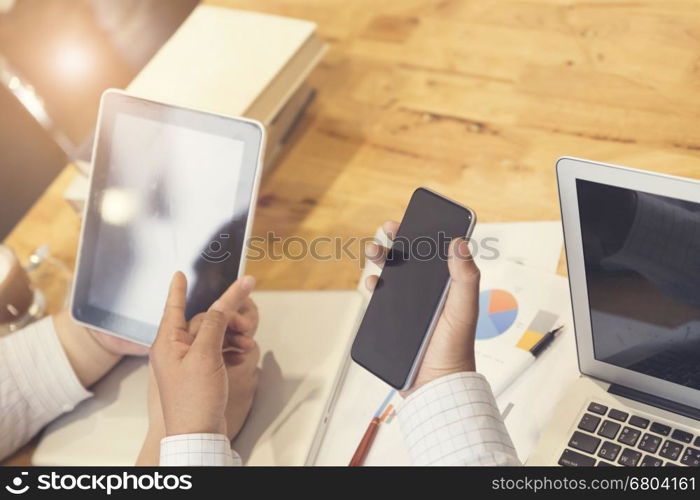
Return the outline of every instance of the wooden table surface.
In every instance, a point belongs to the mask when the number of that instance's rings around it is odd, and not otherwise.
[[[318,23],[318,34],[331,46],[327,55],[309,79],[319,93],[292,138],[290,147],[262,184],[254,225],[254,235],[300,236],[306,239],[336,235],[346,240],[370,235],[385,218],[399,219],[410,195],[417,186],[424,185],[475,208],[481,222],[551,220],[559,218],[554,167],[557,156],[571,155],[690,177],[700,178],[700,5],[694,1],[625,1],[385,0],[217,0],[210,3],[307,19]],[[40,244],[49,243],[55,256],[73,267],[80,221],[61,195],[76,170],[69,165],[6,240],[24,259]],[[323,261],[268,258],[248,264],[263,289],[343,289],[355,287],[361,263],[349,256]],[[31,445],[9,462],[27,463]]]

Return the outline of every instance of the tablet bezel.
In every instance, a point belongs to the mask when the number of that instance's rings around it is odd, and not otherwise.
[[[557,160],[556,166],[565,244],[579,365],[580,370],[583,374],[697,408],[700,397],[700,391],[598,360],[595,356],[584,258],[576,181],[579,179],[598,183],[697,203],[700,198],[700,182],[694,180],[569,157],[563,157]]]
[[[245,226],[241,243],[236,249],[238,278],[245,272],[246,244],[250,235],[260,180],[265,139],[265,130],[262,124],[254,120],[228,116],[171,105],[137,97],[120,90],[110,89],[103,93],[98,114],[96,135],[93,147],[92,164],[89,181],[90,189],[85,205],[70,306],[71,315],[75,321],[92,329],[104,332],[146,346],[151,344],[158,327],[90,305],[88,298],[95,250],[100,220],[98,205],[106,185],[109,168],[109,154],[114,123],[117,113],[127,113],[229,137],[242,141],[244,145],[241,173],[249,173],[240,179],[234,212],[244,213]],[[167,287],[169,283],[163,283],[162,287]]]

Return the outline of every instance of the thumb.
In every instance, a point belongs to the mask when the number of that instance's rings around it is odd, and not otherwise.
[[[233,283],[212,305],[210,310],[215,310],[223,313],[230,319],[245,301],[255,286],[255,279],[251,276],[244,276]]]
[[[454,326],[463,327],[476,324],[478,316],[478,307],[480,272],[470,251],[467,241],[463,238],[457,238],[451,242],[448,254],[448,266],[451,278],[451,284],[445,304],[445,308],[453,322],[458,323]]]

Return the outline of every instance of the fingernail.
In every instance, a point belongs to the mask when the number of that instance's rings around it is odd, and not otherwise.
[[[254,289],[256,282],[254,277],[249,275],[246,275],[240,279],[240,285],[243,290],[247,291],[251,291]]]

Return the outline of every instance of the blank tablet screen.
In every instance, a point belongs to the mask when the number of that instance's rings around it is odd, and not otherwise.
[[[205,310],[213,301],[237,276],[244,245],[245,231],[256,166],[246,162],[246,139],[222,128],[207,126],[213,115],[192,114],[188,117],[176,109],[164,116],[127,108],[115,110],[105,121],[107,136],[99,146],[93,183],[83,251],[79,276],[83,289],[82,311],[95,326],[147,343],[151,341],[161,317],[169,283],[174,271],[183,271],[188,279],[188,317]]]

